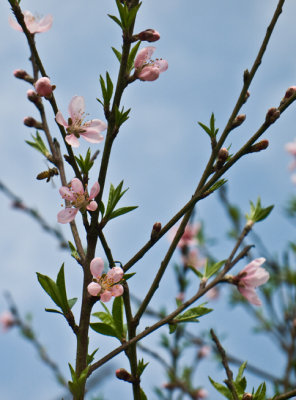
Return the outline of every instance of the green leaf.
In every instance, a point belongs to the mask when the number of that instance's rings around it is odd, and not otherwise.
[[[103,323],[90,323],[90,327],[95,331],[103,335],[114,337],[118,338],[117,337],[117,335],[115,329],[111,326],[107,324]]]
[[[61,309],[62,307],[62,303],[56,283],[50,278],[48,276],[37,273],[37,277],[39,282],[42,287],[51,298],[57,306],[58,305]]]
[[[210,125],[209,127],[204,124],[200,122],[198,122],[198,123],[205,132],[209,135],[211,139],[215,138],[218,132],[218,129],[215,128],[215,120],[214,113],[212,113],[210,119]]]
[[[124,274],[123,279],[126,281],[136,274],[137,273],[127,273],[129,274]]]
[[[121,24],[122,28],[123,29],[127,28],[127,24],[128,10],[127,6],[125,5],[126,4],[122,5],[119,0],[116,0],[116,4],[120,15]]]
[[[122,28],[122,25],[119,19],[115,16],[108,14],[107,14],[110,18]]]
[[[72,394],[78,397],[82,397],[84,393],[84,384],[87,378],[88,370],[89,370],[89,366],[86,367],[81,373],[79,377],[78,378],[73,368],[69,362],[69,366],[72,378],[72,382],[70,381],[68,382],[69,388]]]
[[[121,340],[124,338],[125,334],[124,335],[123,315],[123,301],[122,296],[120,296],[115,298],[113,303],[112,310],[113,321],[117,334],[118,339]]]
[[[113,318],[111,314],[109,313],[99,312],[95,312],[97,313],[93,313],[92,315],[98,318],[104,323],[105,323],[109,325],[113,325]]]
[[[181,322],[199,322],[195,319],[197,318],[207,314],[211,312],[213,310],[202,306],[201,304],[200,306],[191,308],[181,315],[177,316],[177,318],[176,319]]]
[[[47,158],[50,156],[50,153],[47,148],[40,135],[38,131],[36,133],[36,137],[35,137],[32,135],[33,142],[27,141],[25,141],[26,143],[40,152]]]
[[[99,211],[101,212],[102,218],[104,215],[105,211],[105,207],[103,202],[101,201],[99,205]]]
[[[94,357],[96,353],[98,350],[98,348],[94,350],[91,354],[87,355],[87,365],[90,365],[94,359]]]
[[[251,201],[250,202],[251,207],[250,214],[246,214],[246,219],[255,223],[264,220],[269,215],[274,207],[273,205],[270,206],[265,208],[261,206],[261,201],[260,197],[258,197],[256,205]]]
[[[77,301],[77,298],[71,298],[73,299],[69,299],[68,302],[68,306],[71,310],[76,303]]]
[[[237,383],[235,380],[234,385],[236,390],[238,394],[242,396],[245,392],[247,384],[246,378],[245,377],[241,378]]]
[[[145,369],[149,363],[147,362],[148,363],[144,363],[144,359],[142,358],[143,359],[139,360],[137,367],[137,375],[140,377]]]
[[[169,333],[171,334],[175,332],[177,328],[177,324],[173,323],[175,324],[170,323],[169,326]]]
[[[200,278],[203,278],[203,274],[198,270],[194,267],[189,265],[188,268],[196,275]]]
[[[112,49],[115,55],[119,62],[120,64],[121,62],[122,55],[121,52],[119,52],[116,48],[112,47]]]
[[[207,260],[205,268],[204,276],[208,279],[213,275],[219,271],[224,264],[225,264],[226,260],[222,260],[222,261],[209,265]]]
[[[211,383],[217,391],[223,395],[225,397],[230,400],[234,399],[233,398],[231,393],[229,389],[223,385],[219,383],[212,380],[211,377],[208,377]]]
[[[144,389],[140,389],[140,399],[143,400],[148,400],[148,399],[146,395],[143,390]]]
[[[246,367],[247,363],[247,361],[246,361],[244,362],[243,362],[239,368],[239,370],[237,376],[235,380],[235,382],[239,382],[242,379],[244,371]]]
[[[129,12],[127,18],[127,28],[131,28],[130,27],[134,22],[138,11],[142,3],[137,4],[139,5],[134,6],[134,7],[129,9]]]
[[[226,179],[222,179],[213,184],[209,190],[207,191],[211,193],[212,193],[217,190],[226,183],[227,183],[227,180]]]
[[[138,41],[131,50],[128,58],[127,67],[128,71],[130,72],[134,66],[134,60],[139,48],[141,41]]]
[[[139,207],[137,206],[131,206],[127,207],[123,207],[116,210],[111,213],[111,215],[107,218],[110,220],[115,218],[119,216],[127,213],[132,211],[137,208]]]
[[[265,400],[266,392],[266,385],[264,381],[262,384],[260,384],[254,396],[253,395],[253,400]]]
[[[75,259],[79,261],[80,261],[80,257],[77,251],[75,246],[69,241],[68,242],[71,253],[71,256]]]
[[[57,276],[56,284],[60,295],[60,297],[62,304],[61,303],[63,311],[65,312],[67,311],[69,307],[67,297],[65,284],[64,271],[64,263],[63,263]]]
[[[53,309],[45,308],[45,311],[48,312],[53,313],[57,313],[63,315],[65,315],[63,313],[57,310]]]

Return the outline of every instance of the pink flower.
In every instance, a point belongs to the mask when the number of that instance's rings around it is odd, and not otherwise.
[[[70,201],[70,206],[66,205],[66,208],[58,213],[57,218],[59,223],[65,224],[72,221],[75,217],[79,209],[84,210],[95,211],[98,206],[97,202],[93,200],[97,195],[99,193],[100,189],[98,182],[94,183],[89,196],[87,190],[84,190],[83,184],[78,178],[74,178],[71,182],[70,187],[64,186],[59,189],[59,191],[63,199]]]
[[[94,119],[90,121],[83,123],[83,121],[85,114],[84,110],[85,108],[84,98],[81,96],[74,96],[70,102],[68,110],[70,115],[68,119],[68,124],[65,120],[61,112],[59,110],[55,118],[58,123],[66,128],[67,134],[65,139],[70,146],[75,147],[79,147],[79,143],[78,138],[81,136],[87,141],[91,143],[99,143],[103,140],[103,136],[101,134],[108,126],[102,121],[98,119]]]
[[[123,278],[124,272],[121,267],[114,267],[109,270],[107,274],[103,274],[104,267],[104,263],[101,257],[97,257],[92,260],[90,264],[90,270],[93,276],[93,282],[90,283],[87,288],[90,295],[93,296],[100,296],[100,300],[103,302],[108,302],[112,297],[117,297],[122,295],[124,290],[122,285],[117,283]]]
[[[38,79],[34,85],[37,93],[39,96],[50,97],[52,93],[53,89],[53,86],[52,86],[49,78],[47,77],[43,77],[39,79]]]
[[[214,300],[218,298],[220,293],[219,294],[219,289],[216,287],[211,288],[209,291],[206,292],[206,297],[210,300]]]
[[[180,248],[186,247],[193,246],[198,244],[198,241],[196,237],[200,229],[200,224],[188,224],[185,228],[184,232],[177,246]],[[176,234],[178,227],[174,227],[170,230],[169,235],[169,239],[171,242],[174,238]]]
[[[208,397],[208,393],[206,389],[202,388],[201,388],[197,390],[195,394],[195,398],[198,399],[204,399]]]
[[[168,68],[168,61],[161,59],[156,59],[155,61],[150,59],[155,49],[156,48],[152,46],[148,46],[140,50],[137,55],[134,62],[135,70],[135,77],[143,81],[153,81],[159,78],[160,73],[166,71]]]
[[[264,268],[260,267],[265,261],[265,258],[261,257],[254,260],[245,267],[243,269],[237,276],[233,277],[235,284],[237,284],[239,292],[252,304],[260,306],[262,304],[259,298],[256,293],[255,288],[267,282],[269,278],[269,274]]]
[[[15,325],[16,322],[14,317],[12,313],[9,311],[4,311],[0,316],[0,322],[3,331],[6,331],[14,325]]]
[[[293,156],[296,157],[296,139],[294,139],[294,142],[290,142],[285,145],[285,150]],[[292,170],[296,168],[296,159],[290,164],[289,169]]]
[[[51,28],[53,22],[53,18],[51,15],[47,15],[41,19],[33,16],[33,14],[29,11],[24,11],[23,13],[24,17],[24,21],[25,23],[27,28],[31,34],[39,33],[47,31]],[[10,18],[8,23],[12,26],[11,27],[19,31],[23,31],[22,27],[18,24],[18,22],[11,18]]]

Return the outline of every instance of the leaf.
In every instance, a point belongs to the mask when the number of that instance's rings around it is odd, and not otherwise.
[[[120,64],[121,62],[122,54],[116,49],[113,47],[111,47],[115,55],[119,62]]]
[[[258,197],[256,205],[251,201],[250,202],[251,209],[250,211],[250,215],[246,214],[246,218],[248,221],[257,222],[264,220],[271,212],[274,207],[273,205],[269,206],[265,208],[261,206],[261,201],[260,197]]]
[[[115,298],[113,304],[112,309],[112,313],[113,321],[117,334],[118,339],[121,340],[124,338],[124,334],[123,317],[123,301],[122,296],[120,296]]]
[[[236,378],[235,381],[238,382],[242,379],[244,371],[246,367],[247,363],[247,361],[243,362],[239,368],[239,370]]]
[[[144,363],[144,359],[142,358],[143,359],[139,360],[137,367],[137,376],[140,377],[145,369],[149,363],[147,362],[148,363]]]
[[[262,384],[260,384],[256,392],[253,397],[253,400],[265,400],[266,392],[266,385],[264,381]]]
[[[206,262],[205,272],[204,275],[207,279],[209,278],[220,270],[223,265],[225,264],[226,260],[221,260],[223,261],[220,261],[211,265],[208,265],[208,262]]]
[[[189,265],[188,268],[196,275],[200,278],[203,278],[203,274],[198,270],[194,267]]]
[[[128,57],[127,68],[130,72],[134,65],[134,60],[139,48],[141,41],[138,41],[133,48],[132,48]]]
[[[68,310],[69,306],[68,304],[66,291],[64,273],[64,263],[63,263],[57,276],[56,284],[59,292],[62,304],[61,305],[64,312],[65,312]]]
[[[208,377],[211,383],[217,391],[223,395],[225,397],[230,400],[232,400],[232,395],[229,389],[225,386],[219,383],[212,380],[211,377]]]
[[[56,283],[50,278],[48,276],[37,273],[37,277],[39,282],[42,287],[51,298],[54,302],[57,305],[62,308],[62,303]]]
[[[94,357],[97,351],[98,351],[98,347],[97,349],[95,349],[92,353],[87,355],[87,365],[90,365],[94,359]]]
[[[184,313],[181,315],[177,316],[176,320],[184,322],[186,321],[190,321],[207,314],[214,310],[207,308],[202,305],[206,303],[203,303],[203,304],[197,307],[194,307],[188,310]]]
[[[76,303],[77,301],[77,298],[71,298],[73,299],[69,299],[68,302],[68,306],[71,310],[72,308]]]
[[[107,313],[101,312],[95,312],[97,313],[93,313],[92,315],[98,318],[104,323],[108,324],[109,325],[113,325],[113,319],[112,315]]]
[[[124,274],[123,279],[126,281],[136,274],[135,271],[134,273]]]
[[[211,193],[212,193],[218,189],[223,185],[228,182],[227,181],[226,179],[222,179],[213,184],[209,190],[207,191]]]
[[[118,338],[116,332],[113,327],[107,324],[103,323],[90,323],[90,327],[95,331],[103,335],[114,337]]]
[[[99,205],[99,211],[101,212],[102,218],[104,216],[105,208],[104,203],[101,201]]]
[[[169,333],[171,334],[175,332],[177,328],[177,324],[175,322],[174,324],[170,323],[169,326]]]
[[[115,16],[108,14],[107,14],[110,18],[122,28],[122,25],[119,19]]]
[[[48,312],[53,313],[57,313],[63,315],[65,315],[63,313],[57,310],[53,309],[45,308],[45,311]]]
[[[139,207],[137,206],[130,206],[128,207],[123,207],[116,210],[112,212],[108,219],[110,220],[115,218],[119,216],[127,213],[132,211],[137,208]]]
[[[140,389],[140,400],[148,400],[148,399],[146,395],[143,390],[144,389]]]

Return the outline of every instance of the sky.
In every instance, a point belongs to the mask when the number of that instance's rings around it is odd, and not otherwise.
[[[124,94],[122,104],[131,109],[130,118],[120,131],[113,148],[107,182],[116,185],[123,179],[128,190],[121,205],[140,205],[136,211],[113,222],[106,228],[106,236],[116,258],[124,263],[148,240],[154,222],[159,221],[165,224],[191,197],[210,153],[210,142],[196,122],[208,123],[211,113],[215,114],[217,128],[222,132],[242,87],[243,70],[251,67],[277,2],[273,0],[224,0],[185,0],[144,0],[136,22],[135,33],[151,27],[161,32],[161,40],[155,43],[155,57],[167,59],[170,68],[155,82],[133,82]],[[115,80],[119,65],[110,47],[120,48],[121,37],[119,28],[106,15],[116,13],[115,1],[52,1],[21,0],[22,8],[41,15],[52,14],[54,22],[51,30],[36,37],[38,50],[48,75],[56,86],[55,96],[60,110],[66,115],[69,102],[74,95],[84,96],[90,118],[105,118],[96,97],[100,96],[99,75],[107,72]],[[11,201],[0,192],[1,244],[1,269],[0,292],[10,290],[22,314],[32,313],[34,326],[39,338],[68,377],[67,362],[74,362],[75,339],[62,318],[44,312],[44,308],[51,306],[50,300],[37,283],[35,271],[55,277],[61,264],[65,262],[67,287],[70,297],[79,297],[81,274],[69,255],[58,248],[58,243],[27,216],[11,208]],[[26,98],[27,84],[13,77],[13,70],[21,68],[30,71],[29,54],[24,35],[8,26],[10,11],[8,2],[2,1],[0,5],[1,108],[0,149],[0,179],[29,206],[36,208],[48,221],[57,226],[56,215],[60,208],[59,183],[56,179],[54,185],[36,181],[35,176],[47,167],[37,152],[25,144],[35,132],[21,124],[26,115],[38,116]],[[281,117],[264,136],[271,143],[266,151],[245,157],[226,174],[230,198],[245,211],[249,211],[249,201],[261,196],[263,205],[276,204],[269,219],[259,224],[257,230],[273,253],[279,252],[287,241],[294,238],[293,226],[283,217],[283,205],[295,191],[287,168],[291,160],[284,150],[285,143],[294,141],[296,116],[294,104]],[[287,88],[296,84],[295,44],[296,34],[294,20],[296,6],[295,2],[287,2],[260,67],[250,89],[251,96],[241,111],[247,115],[246,122],[232,133],[226,144],[235,151],[263,123],[268,108],[278,106]],[[51,374],[39,360],[31,346],[14,331],[0,336],[1,368],[1,395],[3,399],[57,400],[63,395]],[[282,361],[270,342],[248,335],[248,348],[241,345],[251,324],[241,309],[233,311],[228,307],[226,297],[213,305],[215,309],[198,328],[200,332],[212,326],[227,337],[225,342],[231,352],[262,366],[263,357],[280,366]],[[195,215],[205,223],[207,235],[221,240],[213,249],[217,258],[225,260],[233,244],[222,240],[229,224],[215,194],[199,204]],[[136,277],[130,286],[138,297],[147,289],[142,282],[150,282],[169,244],[164,237],[138,264]],[[175,287],[170,271],[160,288],[153,305],[157,307],[165,303],[173,310]],[[165,378],[158,368],[148,367],[143,379],[144,388],[153,400],[151,388],[164,382]],[[112,378],[105,380],[102,387],[108,400],[119,390],[127,400],[130,395],[129,386]],[[199,372],[199,383],[210,390],[207,375],[223,380],[223,373],[216,368]],[[103,355],[117,343],[91,334],[92,348],[99,346]],[[110,374],[113,378],[116,367],[127,366],[123,355],[112,361]],[[54,136],[58,135],[51,110],[47,108],[48,120]],[[159,335],[146,339],[145,345],[156,346]],[[0,311],[7,309],[5,298],[0,296]],[[70,240],[70,228],[64,225],[61,229]],[[85,141],[79,149],[83,153],[89,147]],[[89,184],[96,180],[97,163]],[[241,321],[235,325],[234,314]],[[104,256],[99,247],[97,256]],[[230,334],[227,326],[234,326]]]

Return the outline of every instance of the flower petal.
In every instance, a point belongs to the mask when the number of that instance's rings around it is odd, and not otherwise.
[[[91,201],[90,204],[87,205],[86,209],[90,211],[95,211],[97,209],[98,205],[96,201]]]
[[[122,295],[124,291],[124,289],[122,285],[118,284],[119,285],[115,285],[110,288],[112,295],[112,296],[117,297]]]
[[[104,122],[98,119],[94,119],[92,120],[87,122],[87,126],[94,129],[95,130],[99,132],[102,132],[107,129],[107,124]]]
[[[155,65],[159,68],[160,72],[163,72],[167,70],[168,68],[168,63],[167,61],[162,59],[159,59],[155,61],[154,64]]]
[[[155,50],[155,47],[153,46],[147,46],[149,47],[142,48],[138,53],[135,59],[134,65],[136,69],[140,68],[150,59],[152,55]]]
[[[56,115],[55,119],[58,124],[62,125],[67,128],[69,126],[65,120],[61,112],[59,110]]]
[[[62,198],[66,200],[73,201],[75,200],[75,197],[73,193],[68,187],[64,186],[62,186],[59,190],[59,192]]]
[[[95,182],[91,189],[89,199],[91,199],[91,200],[95,198],[99,192],[100,190],[100,186],[98,182]]]
[[[120,281],[122,278],[124,274],[124,272],[122,268],[120,267],[114,267],[108,271],[107,275],[107,279],[111,281],[112,283],[116,283]]]
[[[138,78],[143,81],[152,81],[157,80],[160,74],[160,71],[158,67],[154,66],[150,65],[152,66],[148,66],[144,67],[138,75]]]
[[[101,286],[97,283],[95,282],[91,282],[87,287],[87,289],[90,295],[94,296],[98,296],[98,294],[99,294],[101,290]]]
[[[57,219],[59,223],[65,224],[69,222],[73,221],[78,211],[78,209],[74,208],[65,208],[65,209],[59,212],[57,216]]]
[[[238,289],[243,296],[252,304],[259,306],[263,305],[262,304],[253,287],[238,287]]]
[[[71,100],[69,106],[68,111],[69,109],[69,113],[73,122],[73,123],[78,120],[81,120],[83,117],[84,112],[85,108],[85,104],[84,99],[82,96],[74,96]]]
[[[90,270],[93,276],[94,277],[96,278],[101,277],[102,273],[104,269],[104,262],[102,258],[98,257],[95,257],[90,263]]]
[[[80,143],[79,145],[79,141],[78,138],[73,134],[69,134],[71,135],[66,135],[65,139],[67,143],[71,146],[75,148],[79,147]]]
[[[84,132],[80,133],[80,137],[81,136],[87,141],[91,143],[99,143],[104,140],[103,134],[102,136],[101,133],[94,130],[91,129],[93,128],[86,128]]]
[[[36,33],[38,32],[39,33],[47,31],[51,28],[53,22],[53,18],[52,15],[49,14],[42,18],[38,23],[38,31],[36,31]]]
[[[9,17],[9,23],[12,28],[19,31],[23,31],[21,27],[15,19],[11,17]]]
[[[100,299],[102,302],[106,302],[110,301],[110,300],[112,297],[112,292],[108,290],[106,290],[100,295]]]
[[[75,179],[72,179],[71,183],[71,187],[74,192],[78,194],[83,194],[84,192],[84,188],[82,182],[77,178],[73,178]]]

